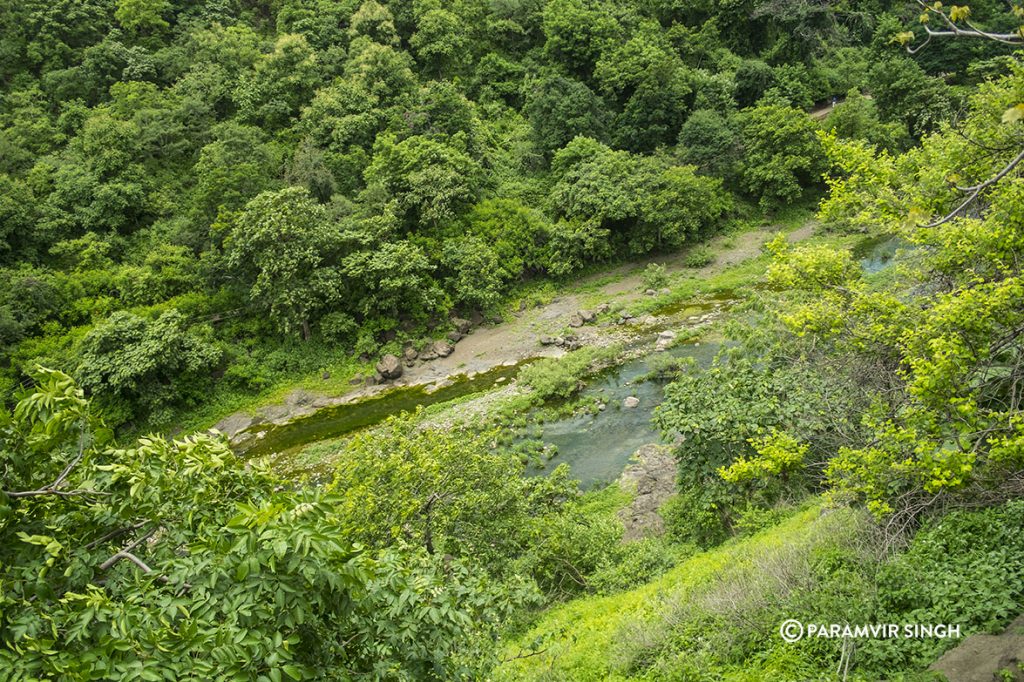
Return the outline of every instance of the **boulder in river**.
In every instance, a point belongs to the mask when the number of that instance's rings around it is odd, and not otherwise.
[[[376,365],[376,370],[383,380],[393,380],[401,377],[403,370],[402,364],[398,357],[392,354],[386,354]]]
[[[453,331],[448,332],[447,337],[452,344],[456,343],[462,339],[464,335],[458,331],[453,330]]]
[[[472,322],[469,320],[461,318],[453,318],[452,322],[457,332],[464,335],[467,334],[472,326]]]
[[[640,401],[637,397],[633,396],[629,396],[623,401],[623,406],[627,408],[635,408],[639,405]]]
[[[406,347],[403,351],[403,356],[407,362],[411,362],[415,361],[418,357],[418,353],[416,349],[410,346],[411,347]]]

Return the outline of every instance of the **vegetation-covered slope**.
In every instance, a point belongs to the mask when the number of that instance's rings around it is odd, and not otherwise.
[[[751,201],[769,209],[818,190],[826,161],[813,124],[800,111],[851,89],[870,89],[873,101],[852,101],[833,123],[841,137],[861,137],[897,151],[950,118],[964,89],[993,67],[977,58],[999,50],[981,41],[930,50],[918,63],[891,44],[907,8],[871,2],[822,7],[811,3],[609,3],[575,0],[456,3],[292,0],[271,3],[91,0],[84,2],[4,2],[0,62],[0,263],[7,286],[0,296],[0,349],[5,393],[24,382],[35,361],[70,372],[101,402],[110,423],[164,427],[189,406],[251,395],[290,378],[328,369],[346,382],[356,356],[372,357],[444,328],[448,313],[492,308],[525,279],[564,275],[619,257],[675,249],[749,213]],[[988,13],[997,25],[1007,18],[992,7]]]
[[[935,40],[935,24],[906,29],[922,8],[874,2],[602,2],[595,0],[415,2],[87,0],[0,2],[0,377],[0,677],[18,679],[476,680],[480,679],[799,679],[919,675],[950,641],[782,642],[778,621],[959,623],[965,634],[1001,627],[1023,606],[1020,494],[1024,491],[1024,191],[1017,164],[1024,158],[1024,71],[1005,43],[1020,43],[1018,8],[923,6],[952,41]],[[709,368],[668,359],[657,368],[665,395],[654,420],[678,462],[677,494],[660,509],[667,534],[624,544],[617,512],[629,496],[615,487],[583,494],[564,466],[543,477],[524,477],[522,428],[585,406],[579,390],[621,347],[588,348],[523,370],[507,401],[471,418],[434,423],[417,412],[335,442],[325,486],[278,477],[260,461],[241,462],[218,434],[136,437],[145,428],[173,427],[190,409],[213,409],[325,368],[344,384],[358,363],[446,332],[452,313],[493,312],[530,282],[553,281],[620,259],[673,250],[820,196],[821,229],[891,236],[905,246],[893,269],[867,274],[847,249],[773,239],[733,277],[744,279],[770,258],[761,286],[720,331],[728,342]],[[680,299],[693,289],[653,267],[648,274]],[[846,94],[821,124],[805,110]]]

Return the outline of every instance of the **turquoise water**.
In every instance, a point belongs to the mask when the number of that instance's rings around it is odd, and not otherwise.
[[[866,274],[874,274],[890,266],[899,250],[908,246],[906,242],[898,237],[888,235],[884,235],[879,237],[866,240],[856,247],[853,251],[853,255],[857,259]]]
[[[651,422],[654,409],[662,400],[664,383],[657,381],[639,381],[651,371],[650,360],[659,352],[626,363],[594,379],[583,392],[584,397],[599,397],[607,406],[606,410],[595,414],[578,415],[544,425],[541,440],[557,447],[557,454],[545,464],[543,470],[531,469],[530,473],[544,473],[563,463],[569,464],[573,477],[579,479],[584,488],[595,487],[613,480],[619,476],[634,452],[644,444],[660,442],[660,434]],[[681,344],[665,352],[677,357],[693,357],[700,366],[708,366],[721,346],[714,343]],[[624,408],[623,401],[630,396],[638,397],[641,403],[635,408]]]

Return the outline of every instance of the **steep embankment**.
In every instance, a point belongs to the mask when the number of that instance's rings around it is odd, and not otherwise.
[[[607,596],[580,598],[551,609],[529,630],[505,646],[505,662],[498,672],[498,679],[511,681],[563,679],[578,682],[639,680],[638,669],[664,651],[669,631],[686,626],[693,613],[704,609],[715,614],[721,633],[732,626],[737,637],[759,634],[764,621],[775,617],[765,613],[767,604],[784,600],[786,595],[803,587],[808,573],[803,570],[812,555],[827,548],[852,544],[861,526],[855,512],[843,509],[825,513],[817,505],[796,513],[777,526],[689,558],[655,580],[633,590]],[[773,661],[771,656],[760,663],[763,679],[791,679],[782,656]],[[676,673],[683,674],[693,662],[679,661]],[[673,679],[691,679],[684,675]]]

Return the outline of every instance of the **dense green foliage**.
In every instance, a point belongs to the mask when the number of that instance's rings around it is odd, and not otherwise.
[[[495,663],[494,637],[514,610],[548,597],[577,593],[606,565],[622,534],[605,501],[583,499],[564,467],[546,477],[524,477],[522,464],[508,452],[494,447],[493,434],[421,428],[409,416],[348,443],[332,483],[325,489],[290,486],[256,463],[243,467],[220,437],[203,434],[172,441],[147,436],[128,448],[118,447],[73,379],[56,371],[38,370],[37,384],[0,423],[0,464],[5,488],[0,493],[0,668],[30,679],[162,679],[198,676],[208,679],[311,679],[341,675],[343,679],[476,679]]]
[[[351,373],[353,357],[371,358],[406,341],[444,333],[448,315],[495,308],[523,279],[568,275],[610,259],[670,250],[706,238],[754,202],[768,210],[820,191],[825,150],[803,110],[853,88],[873,91],[872,105],[847,104],[834,130],[899,150],[949,117],[969,74],[950,85],[938,77],[956,55],[920,65],[897,54],[889,39],[900,29],[898,5],[856,2],[826,11],[802,1],[781,8],[765,1],[731,6],[577,0],[491,3],[467,0],[458,3],[294,0],[276,3],[91,0],[53,5],[4,2],[0,28],[0,273],[10,285],[0,296],[0,386],[6,393],[23,382],[37,360],[70,373],[108,406],[112,425],[161,426],[210,397],[241,396],[329,367]],[[135,367],[121,380],[101,368],[124,361],[108,342],[114,329],[135,339],[160,320],[175,319],[189,382],[161,380],[171,367]]]
[[[825,679],[851,660],[845,644],[808,640],[792,646],[774,635],[779,621],[959,623],[966,633],[1000,628],[1022,607],[1024,452],[1024,183],[1019,174],[1024,121],[1024,68],[993,40],[956,41],[905,54],[930,28],[905,29],[917,12],[887,0],[707,2],[567,0],[312,0],[185,2],[178,0],[0,0],[0,523],[0,675],[26,679],[479,680],[502,674],[514,679]],[[493,415],[404,415],[319,448],[335,462],[324,486],[279,478],[262,461],[241,462],[215,431],[172,439],[139,433],[309,375],[344,382],[379,355],[446,334],[457,317],[496,312],[531,281],[564,279],[618,260],[688,250],[676,263],[696,270],[715,261],[704,239],[822,197],[817,218],[826,232],[889,235],[905,248],[888,271],[867,273],[848,250],[775,238],[748,265],[771,263],[709,368],[664,355],[650,374],[667,385],[655,421],[678,460],[677,492],[660,509],[665,535],[624,543],[620,511],[634,496],[615,487],[583,495],[564,465],[546,476],[526,477],[520,427],[549,413],[602,409],[577,397],[587,378],[623,358],[623,345],[602,343],[527,365]],[[852,671],[865,680],[919,672],[950,642],[865,641]],[[1020,30],[1019,8],[922,5],[925,18],[1000,31]],[[639,280],[679,303],[687,276],[650,263]]]
[[[960,623],[962,634],[997,630],[1021,608],[1021,544],[1017,530],[1024,508],[1019,500],[990,510],[954,512],[922,529],[904,553],[894,559],[878,551],[868,520],[844,508],[824,515],[818,506],[792,515],[774,527],[731,544],[685,558],[660,577],[631,591],[579,600],[552,609],[521,638],[520,645],[535,641],[544,643],[537,656],[510,661],[499,669],[498,680],[539,680],[563,677],[575,680],[666,680],[715,678],[733,681],[843,679],[835,672],[850,653],[843,641],[809,638],[790,644],[778,637],[779,624],[792,617],[804,623]],[[847,679],[868,682],[881,679],[936,679],[922,672],[949,644],[949,639],[859,639]]]

